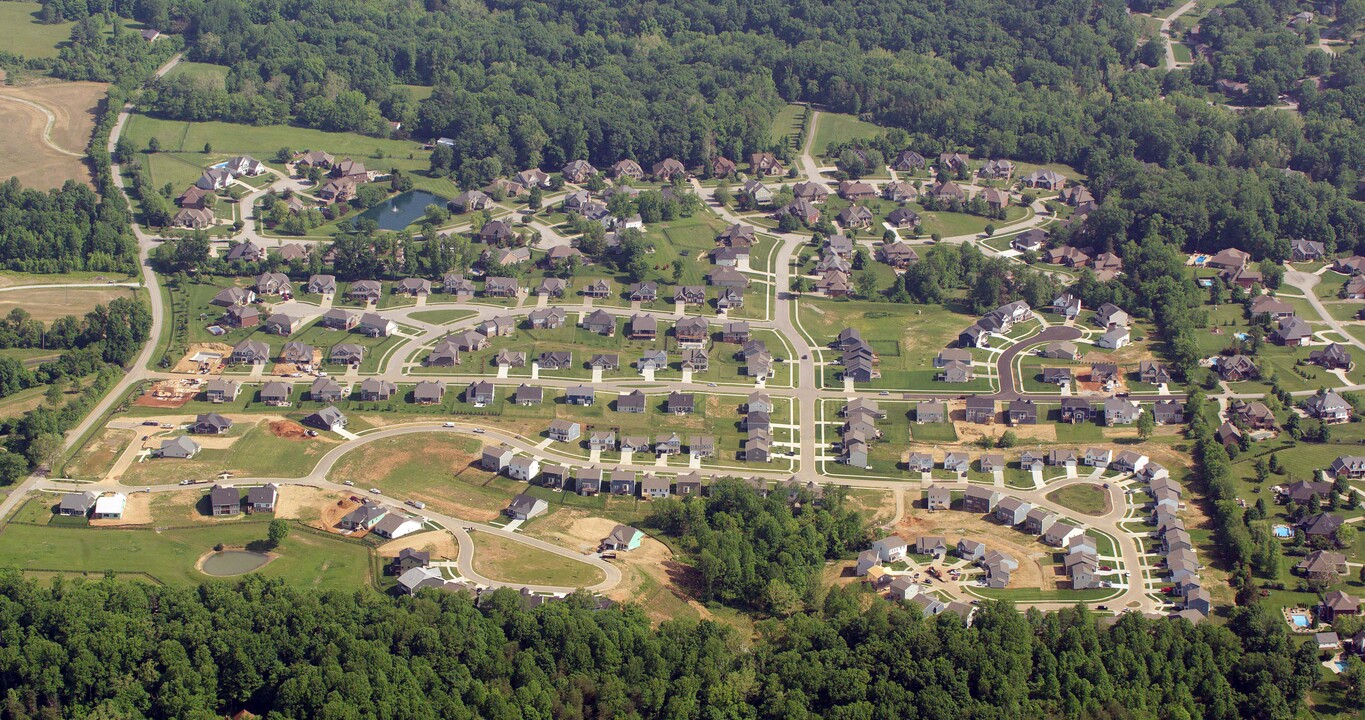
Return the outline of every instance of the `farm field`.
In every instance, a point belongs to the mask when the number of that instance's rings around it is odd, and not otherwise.
[[[0,289],[24,285],[55,284],[74,284],[108,282],[138,282],[139,278],[123,275],[119,273],[107,273],[91,271],[82,271],[50,274],[28,273],[2,271],[0,275]]]
[[[80,318],[100,304],[105,304],[118,297],[133,298],[141,291],[130,287],[115,286],[106,288],[51,288],[27,290],[20,292],[0,293],[0,315],[6,315],[14,308],[23,308],[36,320],[46,323],[66,315],[73,315]]]
[[[473,562],[474,570],[488,578],[505,582],[581,587],[595,584],[603,579],[603,573],[593,566],[548,553],[494,534],[479,532],[472,535],[475,548]]]
[[[167,530],[70,527],[9,524],[0,531],[0,552],[17,568],[97,576],[109,569],[119,573],[146,574],[162,584],[188,587],[212,579],[195,568],[198,559],[218,544],[240,547],[266,539],[267,521],[236,522]],[[323,589],[355,589],[366,584],[370,576],[370,556],[367,546],[303,530],[296,526],[277,551],[278,557],[254,573],[267,577],[280,578],[293,585]]]
[[[0,87],[0,124],[11,130],[0,136],[0,177],[16,176],[26,186],[40,189],[59,188],[68,180],[90,183],[90,173],[82,157],[94,129],[94,114],[108,87],[105,83],[71,82],[15,87]],[[52,127],[47,129],[48,117],[43,110],[52,114]],[[1,10],[11,3],[0,3]]]

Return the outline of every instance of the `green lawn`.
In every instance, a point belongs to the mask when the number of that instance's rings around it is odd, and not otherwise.
[[[863,121],[852,115],[822,112],[818,116],[814,141],[812,148],[814,153],[823,154],[830,143],[842,143],[857,139],[869,139],[874,137],[882,130],[878,125]]]
[[[274,435],[266,424],[262,423],[245,431],[242,436],[226,449],[204,449],[192,459],[153,459],[140,463],[134,463],[122,477],[120,482],[126,485],[154,485],[176,483],[183,479],[211,479],[228,470],[238,476],[255,477],[301,477],[307,475],[326,452],[340,441],[325,436],[296,440],[281,438]],[[300,394],[304,388],[295,388],[295,393]]]
[[[426,151],[422,151],[416,142],[375,138],[353,133],[336,133],[282,125],[256,126],[219,122],[191,122],[156,119],[143,115],[132,115],[124,134],[136,148],[145,148],[150,137],[157,137],[163,150],[177,152],[198,152],[207,142],[212,145],[215,153],[236,154],[250,154],[267,163],[279,148],[288,147],[296,151],[303,149],[321,149],[337,156],[353,156],[357,158],[374,158],[377,150],[387,158],[407,160],[409,156],[420,157],[425,165]]]
[[[39,22],[41,4],[30,2],[0,2],[0,26],[10,28],[0,35],[0,51],[11,52],[30,58],[54,58],[58,56],[59,46],[68,42],[74,22],[64,22],[48,25]]]
[[[218,153],[206,155],[201,152],[202,147],[192,152],[160,152],[152,154],[144,154],[140,157],[150,176],[153,187],[159,189],[167,183],[171,184],[174,193],[178,194],[197,181],[206,168],[223,158]],[[215,207],[215,213],[224,217],[228,206],[224,198],[219,198]]]
[[[226,84],[226,80],[229,70],[227,66],[187,61],[182,61],[166,75],[171,78],[180,77],[188,77],[200,81],[209,86],[223,89]]]
[[[990,382],[983,376],[987,368],[977,368],[978,378],[970,383],[949,385],[933,380],[938,373],[932,362],[940,351],[956,340],[957,334],[977,319],[955,305],[919,305],[821,299],[810,297],[801,299],[799,322],[815,345],[826,348],[845,327],[857,328],[879,354],[881,378],[867,385],[872,388],[960,391],[990,390]],[[826,386],[842,388],[842,383],[833,380],[839,369],[837,365],[827,365],[823,367]],[[824,350],[825,361],[837,360],[837,351]],[[978,360],[986,360],[985,351],[981,351]]]
[[[416,101],[420,102],[430,96],[434,90],[433,86],[413,85],[399,85],[399,87],[406,89],[412,98]]]
[[[496,535],[484,532],[477,532],[472,535],[475,548],[473,563],[475,571],[488,578],[505,582],[580,587],[592,585],[602,581],[603,573],[593,566],[533,548],[528,545]]]
[[[1099,588],[1080,590],[1054,590],[1050,591],[1033,588],[1004,588],[1000,589],[974,587],[968,588],[968,592],[989,599],[1007,600],[1018,603],[1025,602],[1092,602],[1101,601],[1120,593],[1120,590],[1108,588]]]
[[[958,439],[954,424],[947,422],[938,423],[911,423],[909,427],[912,439],[916,442],[929,444],[936,443],[955,443]]]
[[[455,323],[461,320],[473,317],[477,314],[466,310],[440,310],[420,311],[411,313],[407,316],[413,320],[435,324],[448,324]]]
[[[23,570],[100,574],[109,569],[121,573],[146,573],[160,583],[187,587],[212,579],[194,568],[197,559],[218,544],[241,547],[265,539],[268,521],[242,520],[185,529],[172,530],[89,528],[49,526],[7,525],[0,533],[0,556],[7,558],[5,563]],[[322,535],[296,526],[277,551],[280,556],[255,572],[260,575],[281,578],[296,586],[323,589],[357,589],[371,579],[370,551],[365,544]]]
[[[790,104],[783,107],[774,118],[770,130],[770,141],[775,142],[785,136],[789,141],[789,147],[793,150],[799,150],[796,144],[797,139],[802,129],[804,121],[808,111],[806,106],[798,104]],[[740,159],[735,159],[737,163]]]
[[[1079,513],[1098,516],[1104,514],[1108,505],[1108,497],[1107,492],[1097,485],[1072,485],[1053,491],[1047,495],[1047,499],[1061,506]]]
[[[1174,58],[1178,63],[1188,63],[1192,61],[1192,53],[1190,47],[1183,43],[1172,43],[1172,50]]]

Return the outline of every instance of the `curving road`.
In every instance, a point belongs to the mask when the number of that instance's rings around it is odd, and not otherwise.
[[[1015,344],[1003,351],[997,359],[997,371],[1001,389],[993,396],[999,400],[1007,402],[1025,397],[1017,388],[1015,381],[1014,359],[1026,348],[1044,342],[1069,341],[1079,339],[1084,334],[1076,327],[1051,325],[1045,328],[1039,333]]]

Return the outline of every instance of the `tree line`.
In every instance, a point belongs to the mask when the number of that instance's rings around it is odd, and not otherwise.
[[[654,628],[637,604],[596,611],[586,595],[526,610],[515,590],[487,591],[476,608],[467,595],[424,591],[414,598],[391,599],[365,592],[315,591],[255,577],[233,584],[212,581],[197,588],[156,587],[138,582],[60,578],[41,584],[0,570],[0,684],[6,718],[91,717],[208,720],[246,710],[268,718],[663,718],[1129,718],[1292,719],[1321,671],[1312,645],[1291,643],[1283,620],[1259,605],[1234,609],[1226,625],[1145,618],[1133,612],[1108,625],[1083,608],[1022,614],[1004,602],[982,602],[969,627],[951,613],[928,619],[916,608],[868,598],[856,588],[829,588],[817,609],[761,623],[758,634],[747,640],[731,627],[713,622],[667,621]]]

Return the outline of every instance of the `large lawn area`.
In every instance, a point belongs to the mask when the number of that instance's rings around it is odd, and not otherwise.
[[[475,548],[473,562],[474,570],[485,577],[503,582],[580,587],[592,585],[602,581],[603,575],[600,570],[590,565],[546,552],[498,535],[477,531],[472,536]]]
[[[797,141],[803,127],[804,120],[808,113],[807,107],[799,104],[790,104],[783,107],[774,118],[770,130],[770,140],[774,143],[785,136],[788,140],[788,145],[791,150],[798,151]]]
[[[21,308],[27,311],[33,319],[48,323],[60,317],[70,315],[81,318],[100,304],[107,304],[115,298],[134,298],[141,291],[135,287],[112,286],[107,287],[69,288],[59,287],[16,291],[0,293],[0,315],[7,316],[14,308]]]
[[[957,306],[901,304],[802,298],[799,314],[800,324],[816,346],[826,348],[846,326],[858,329],[879,355],[881,377],[867,385],[873,388],[957,391],[991,390],[991,384],[985,375],[989,368],[977,367],[978,378],[967,383],[949,385],[933,380],[938,373],[932,362],[940,351],[955,341],[958,334],[977,319]],[[840,369],[837,365],[828,364],[823,367],[826,386],[843,387],[834,379]],[[823,355],[827,364],[838,359],[838,351],[825,350]],[[974,351],[979,361],[987,360],[986,351]]]
[[[234,522],[171,530],[90,528],[51,526],[40,527],[11,524],[0,530],[0,557],[6,558],[5,564],[24,570],[100,574],[109,569],[119,573],[145,573],[164,585],[191,586],[213,578],[194,569],[199,558],[218,544],[240,547],[266,539],[268,521]],[[295,586],[323,589],[355,589],[371,579],[370,551],[366,545],[309,532],[296,525],[277,551],[278,557],[255,572],[263,576],[281,578]]]
[[[210,480],[222,472],[230,472],[239,477],[277,477],[292,478],[306,476],[326,452],[340,441],[326,435],[315,438],[293,439],[278,437],[271,430],[268,423],[261,423],[248,429],[227,448],[204,448],[192,459],[153,459],[132,465],[121,477],[121,483],[128,485],[156,485],[174,483],[184,479]]]
[[[229,70],[227,66],[205,63],[186,61],[182,61],[168,73],[166,77],[189,77],[210,86],[215,86],[220,89],[224,88]]]
[[[1097,516],[1105,513],[1109,505],[1107,492],[1097,485],[1080,484],[1068,486],[1054,491],[1047,495],[1048,500],[1066,508],[1082,514]]]
[[[38,22],[42,5],[34,2],[0,2],[0,25],[8,29],[0,35],[0,51],[12,52],[28,58],[54,58],[58,56],[59,46],[68,42],[74,22],[61,22],[49,25]]]
[[[852,115],[821,112],[817,117],[816,132],[812,149],[814,154],[823,154],[830,143],[842,143],[857,139],[869,139],[874,137],[882,130],[879,126],[862,120]]]
[[[337,156],[349,155],[359,158],[372,158],[381,153],[384,157],[405,160],[412,156],[425,158],[426,154],[416,142],[376,138],[354,133],[337,133],[282,125],[256,126],[219,122],[191,122],[156,119],[143,115],[135,115],[130,118],[124,135],[137,149],[145,148],[152,137],[157,137],[162,150],[174,152],[200,152],[206,143],[211,144],[215,153],[230,154],[250,154],[268,163],[279,148],[288,147],[296,151],[304,149],[321,149]]]

